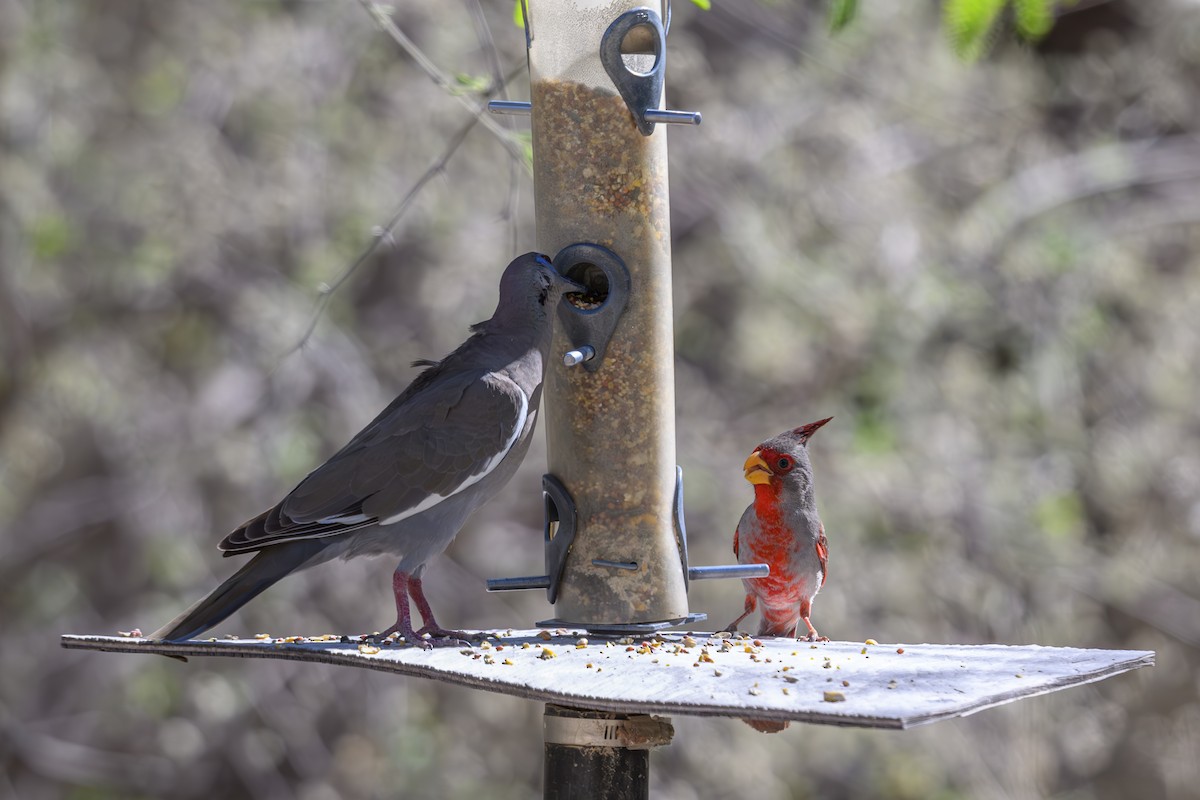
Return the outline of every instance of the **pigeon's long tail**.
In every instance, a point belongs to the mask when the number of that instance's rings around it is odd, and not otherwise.
[[[156,640],[181,641],[194,638],[222,622],[244,605],[282,578],[302,567],[314,554],[314,548],[310,546],[313,542],[297,542],[269,548],[258,553],[236,573],[209,594],[149,637]]]

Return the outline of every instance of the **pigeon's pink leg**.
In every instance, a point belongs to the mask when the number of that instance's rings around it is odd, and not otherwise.
[[[465,641],[474,638],[479,638],[479,634],[474,634],[463,631],[445,629],[439,626],[434,616],[428,600],[424,596],[421,578],[414,576],[408,576],[408,590],[425,624],[416,634],[420,636],[427,633],[433,638]]]
[[[393,573],[393,589],[397,615],[396,623],[378,634],[375,638],[382,639],[393,633],[397,633],[410,643],[417,644],[429,649],[432,645],[424,641],[418,633],[412,628],[411,614],[408,597],[410,576],[398,570]]]

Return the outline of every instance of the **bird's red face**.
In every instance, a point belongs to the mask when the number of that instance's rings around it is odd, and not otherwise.
[[[744,476],[752,485],[769,484],[775,479],[787,474],[795,467],[796,461],[795,456],[770,447],[760,446],[750,456],[744,464]]]
[[[815,431],[833,418],[827,418],[792,430],[759,445],[744,463],[744,475],[747,481],[755,485],[771,485],[778,487],[787,475],[795,469],[798,463],[807,460],[804,451],[808,440]]]

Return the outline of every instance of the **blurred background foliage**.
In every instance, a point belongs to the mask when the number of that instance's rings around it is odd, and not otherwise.
[[[1200,421],[1195,410],[1200,359],[1200,139],[1200,6],[1193,0],[1080,0],[1035,45],[999,34],[978,64],[965,65],[945,35],[942,3],[867,3],[831,38],[827,3],[720,0],[707,12],[678,3],[670,43],[670,106],[704,111],[702,128],[671,131],[679,436],[694,561],[728,564],[731,530],[751,494],[738,469],[753,445],[784,428],[834,414],[811,447],[832,554],[830,580],[816,605],[815,622],[834,638],[1156,649],[1157,668],[902,734],[799,726],[766,738],[733,720],[676,718],[676,743],[652,756],[657,797],[1113,798],[1195,796],[1200,748]],[[320,285],[335,282],[469,116],[395,47],[358,3],[326,1],[0,0],[0,620],[0,796],[19,798],[236,797],[528,797],[540,791],[539,704],[348,669],[263,662],[175,661],[60,651],[58,633],[153,629],[233,570],[213,547],[223,533],[276,500],[412,379],[411,359],[443,355],[492,309],[502,265],[533,245],[531,183],[487,132],[474,131],[384,244],[336,295],[305,348],[285,356],[306,329]],[[429,569],[427,587],[444,624],[516,627],[550,615],[541,593],[487,596],[483,579],[540,569],[540,443],[510,486]],[[242,634],[375,630],[390,621],[389,562],[333,564],[284,581],[219,629]],[[524,43],[509,2],[399,3],[391,19],[449,74],[489,76],[488,23],[503,72],[520,71]],[[691,604],[721,626],[742,607],[736,581],[695,585]]]

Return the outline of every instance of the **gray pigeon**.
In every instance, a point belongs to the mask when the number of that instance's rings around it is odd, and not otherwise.
[[[388,554],[401,557],[392,579],[398,618],[381,636],[396,632],[411,642],[462,636],[438,626],[423,592],[421,578],[426,561],[445,550],[471,514],[509,482],[527,452],[537,416],[556,307],[564,293],[583,289],[559,274],[547,257],[531,252],[515,259],[502,274],[498,307],[490,320],[472,326],[473,336],[440,362],[416,362],[427,367],[390,405],[327,462],[312,472],[277,505],[228,534],[219,546],[226,556],[251,552],[258,553],[234,575],[150,638],[171,641],[191,639],[216,625],[285,575],[337,558]],[[412,628],[408,596],[414,600],[425,624],[419,632]]]

